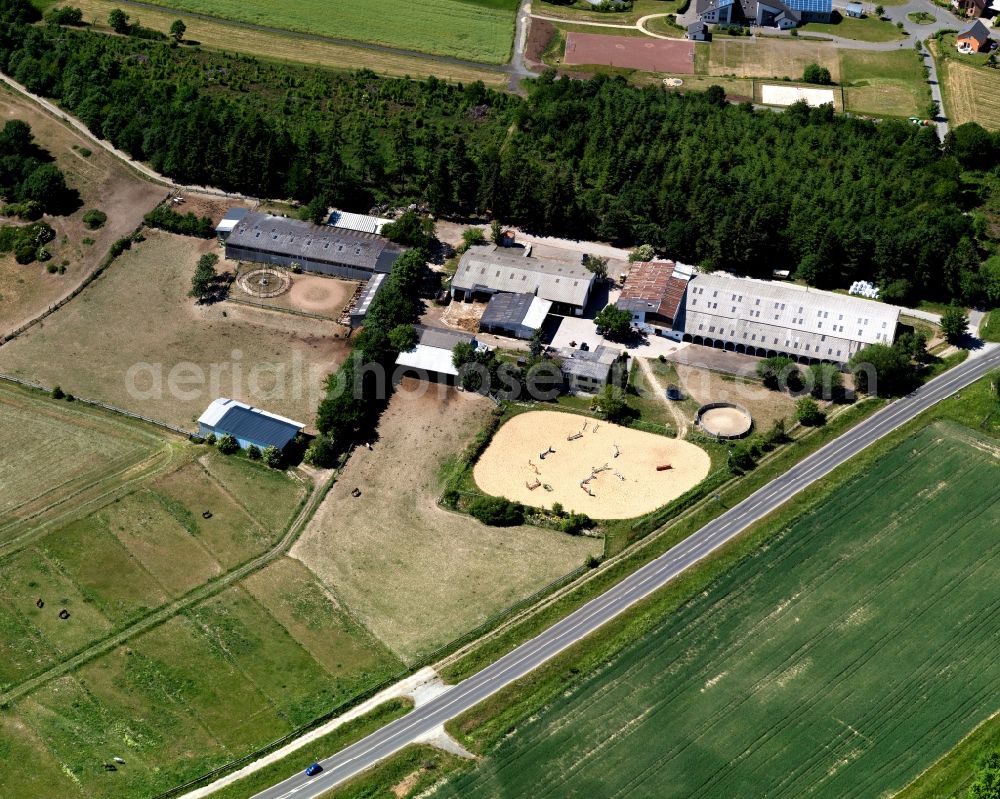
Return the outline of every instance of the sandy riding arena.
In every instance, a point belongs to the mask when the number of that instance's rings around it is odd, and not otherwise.
[[[717,403],[710,406],[705,406],[699,411],[698,423],[707,434],[726,438],[738,438],[746,435],[752,430],[752,418],[748,412],[738,406],[722,403]]]
[[[666,504],[699,483],[710,471],[710,459],[706,452],[689,442],[667,438],[571,414],[547,411],[533,411],[516,416],[501,427],[473,470],[475,481],[483,491],[534,506],[549,507],[557,501],[570,511],[585,513],[595,519],[634,518]]]

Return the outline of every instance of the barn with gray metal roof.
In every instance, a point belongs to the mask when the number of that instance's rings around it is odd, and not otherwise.
[[[531,294],[554,303],[553,311],[581,316],[589,298],[596,276],[580,265],[531,256],[530,249],[510,248],[499,248],[495,245],[472,246],[462,257],[451,285],[452,297],[459,300],[484,299],[501,292],[517,294]]]
[[[304,270],[356,280],[367,280],[377,273],[389,273],[395,261],[403,252],[402,248],[377,235],[258,213],[247,213],[236,225],[225,241],[226,259],[272,264],[289,267],[296,263]]]

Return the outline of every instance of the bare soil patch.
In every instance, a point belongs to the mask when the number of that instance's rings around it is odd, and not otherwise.
[[[437,503],[440,490],[438,472],[445,459],[455,457],[485,423],[492,405],[485,399],[408,379],[401,383],[380,423],[379,438],[371,451],[359,447],[291,553],[313,570],[333,593],[403,660],[411,660],[472,628],[491,615],[582,564],[587,556],[600,550],[600,541],[525,526],[505,529],[486,527],[470,517],[442,510]],[[358,498],[350,496],[355,487],[362,491]]]
[[[483,491],[535,506],[551,507],[557,501],[569,510],[584,513],[596,519],[615,519],[636,517],[660,507],[690,489],[707,476],[710,466],[709,455],[694,444],[565,413],[546,411],[533,411],[516,416],[501,427],[473,470],[475,481]],[[542,460],[539,455],[550,447],[556,451]]]
[[[65,274],[48,274],[45,264],[18,265],[11,256],[0,256],[0,336],[7,334],[38,315],[76,288],[104,257],[114,240],[128,234],[141,222],[142,216],[166,196],[166,189],[144,180],[112,156],[11,90],[3,86],[0,90],[0,126],[12,119],[21,119],[29,124],[39,145],[50,153],[66,176],[68,184],[80,193],[82,205],[75,213],[64,217],[43,217],[56,230],[56,238],[49,247],[53,254],[52,264],[67,262]],[[108,215],[107,223],[97,231],[88,230],[83,224],[82,215],[90,208],[100,209]],[[84,238],[93,239],[93,245],[82,244]],[[92,151],[88,157],[82,153],[88,149]]]
[[[692,42],[680,40],[669,40],[582,33],[571,31],[567,33],[564,63],[568,65],[600,65],[630,68],[648,71],[688,74],[694,74],[694,46]]]
[[[536,67],[544,67],[543,54],[549,46],[557,32],[555,25],[548,21],[540,19],[531,18],[528,35],[526,41],[524,56],[529,65]]]
[[[215,251],[217,243],[155,231],[146,231],[147,240],[126,253],[70,303],[19,338],[0,348],[0,371],[48,384],[61,384],[66,390],[192,430],[203,409],[217,396],[230,396],[311,425],[322,392],[324,378],[345,359],[348,348],[333,323],[227,303],[202,305],[187,297],[194,265],[201,254]]]

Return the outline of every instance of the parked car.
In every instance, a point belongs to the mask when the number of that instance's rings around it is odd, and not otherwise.
[[[305,773],[308,776],[315,776],[323,771],[323,768],[319,764],[314,762],[306,768]]]

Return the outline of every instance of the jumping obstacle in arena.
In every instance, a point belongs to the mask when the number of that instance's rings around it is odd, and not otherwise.
[[[536,475],[540,474],[538,467],[529,459],[528,462],[529,467],[533,470]]]
[[[573,441],[579,439],[583,437],[583,433],[581,432],[577,432],[577,433],[570,435],[567,437],[567,441]]]
[[[555,454],[556,451],[550,445],[547,450],[543,452],[539,453],[539,459],[543,460],[550,454]]]
[[[620,450],[618,445],[614,443],[614,453],[613,458],[618,458],[620,454]]]
[[[671,464],[662,464],[655,467],[657,472],[673,469]]]
[[[532,482],[526,482],[526,486],[528,490],[532,491],[536,489],[541,485],[541,481],[537,478]]]

